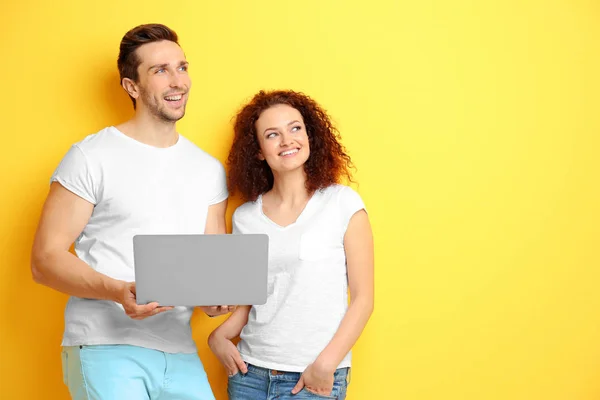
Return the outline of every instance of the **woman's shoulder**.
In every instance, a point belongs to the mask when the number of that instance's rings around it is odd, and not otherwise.
[[[339,212],[340,212],[344,220],[348,219],[356,212],[361,209],[365,209],[365,205],[359,193],[349,186],[340,184],[334,184],[325,189],[324,194],[326,204],[334,208]]]
[[[249,201],[242,204],[236,208],[233,214],[232,218],[237,219],[244,218],[252,215],[256,213],[258,209],[258,205],[259,199],[258,199],[254,201]]]
[[[334,184],[320,190],[325,196],[335,197],[339,199],[352,198],[361,197],[354,189],[349,186],[341,184]]]

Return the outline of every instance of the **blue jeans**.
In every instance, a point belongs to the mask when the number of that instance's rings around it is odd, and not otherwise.
[[[248,364],[248,372],[244,374],[239,373],[229,378],[228,389],[229,400],[280,400],[329,399],[345,400],[348,383],[347,380],[349,368],[341,368],[337,370],[334,375],[334,383],[332,393],[328,396],[320,395],[310,392],[304,388],[294,396],[291,391],[294,387],[300,378],[301,373],[293,372],[286,372],[271,370]]]
[[[129,345],[91,345],[89,346],[75,346],[63,347],[62,355],[64,383],[68,386],[72,399],[78,400],[215,400],[201,361],[196,353],[190,354],[179,353],[175,354]]]

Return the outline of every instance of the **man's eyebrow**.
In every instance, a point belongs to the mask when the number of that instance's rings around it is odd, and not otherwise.
[[[168,63],[165,63],[161,64],[156,64],[149,67],[148,70],[149,71],[153,69],[165,68],[169,66],[169,64]],[[189,62],[187,61],[180,61],[179,66],[184,66],[189,65]]]
[[[156,68],[156,69],[160,68],[164,68],[168,66],[168,64],[164,63],[163,64],[159,64],[153,65],[148,68],[148,72],[149,71]]]

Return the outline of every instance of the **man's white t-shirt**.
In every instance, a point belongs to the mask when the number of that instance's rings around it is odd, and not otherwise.
[[[248,320],[241,333],[238,348],[244,361],[260,367],[292,372],[301,372],[312,363],[333,337],[348,308],[348,286],[344,238],[350,219],[358,211],[365,208],[359,195],[349,187],[341,185],[333,185],[314,193],[296,222],[285,227],[277,225],[263,213],[261,195],[256,201],[245,203],[236,210],[233,216],[233,233],[249,234],[256,233],[267,233],[269,238],[268,293],[267,301],[264,305],[252,306]],[[352,354],[348,353],[337,368],[350,367]]]
[[[176,144],[167,148],[158,148],[144,144],[125,135],[114,127],[108,127],[72,146],[52,176],[51,182],[56,181],[70,191],[94,205],[92,216],[74,245],[77,256],[98,272],[119,280],[134,281],[133,236],[137,234],[204,234],[209,206],[225,200],[228,196],[224,169],[220,162],[180,135]],[[62,345],[128,344],[173,353],[196,353],[196,347],[191,335],[190,320],[193,308],[180,307],[140,321],[129,318],[120,304],[110,301],[70,297],[65,310],[65,328]]]

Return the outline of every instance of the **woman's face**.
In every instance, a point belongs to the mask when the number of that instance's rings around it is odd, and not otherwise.
[[[266,161],[271,169],[275,172],[288,172],[302,167],[307,160],[310,154],[309,143],[308,137],[301,113],[296,109],[288,105],[282,104],[271,107],[262,112],[255,124],[260,150],[258,155],[259,159]]]

